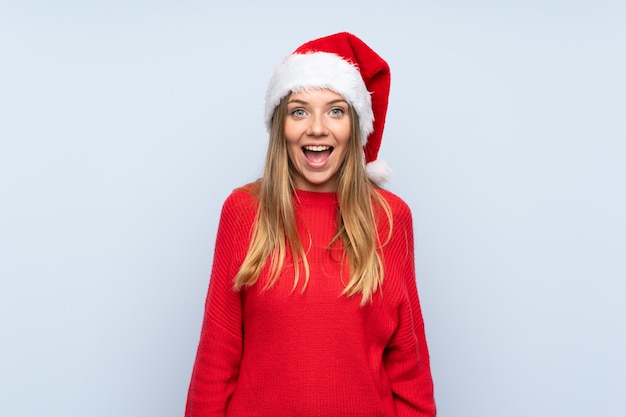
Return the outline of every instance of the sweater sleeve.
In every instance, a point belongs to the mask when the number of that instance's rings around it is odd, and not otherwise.
[[[385,351],[384,358],[384,364],[390,380],[396,411],[398,417],[434,417],[436,413],[429,355],[416,283],[414,255],[414,245],[412,215],[407,205],[401,204],[399,209],[394,214],[394,234],[399,232],[398,241],[398,259],[402,258],[401,267],[398,271],[401,276],[402,298],[399,308],[398,326]]]
[[[242,191],[232,193],[224,203],[217,232],[213,262],[200,338],[188,393],[185,416],[192,417],[225,416],[226,410],[236,386],[242,354],[243,337],[242,326],[242,310],[240,294],[233,289],[233,279],[238,269],[241,257],[247,249],[244,244],[248,242],[249,227],[243,219],[251,207],[242,207]]]

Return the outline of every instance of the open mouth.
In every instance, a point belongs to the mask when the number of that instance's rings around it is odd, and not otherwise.
[[[317,146],[309,145],[311,146],[304,146],[302,149],[306,159],[310,162],[317,164],[322,163],[327,160],[331,153],[333,152],[334,148],[330,146],[319,145]]]

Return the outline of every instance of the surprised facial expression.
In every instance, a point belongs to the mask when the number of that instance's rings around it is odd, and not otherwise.
[[[348,103],[342,96],[329,89],[314,89],[291,94],[288,99],[287,111],[284,128],[289,158],[294,169],[294,183],[296,188],[309,191],[325,192],[336,191],[337,187],[338,172],[346,157],[350,134],[351,124]]]

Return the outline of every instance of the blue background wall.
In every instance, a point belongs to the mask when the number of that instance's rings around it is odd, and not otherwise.
[[[341,30],[353,31],[390,62],[393,78],[389,114],[381,155],[395,170],[388,187],[410,203],[415,217],[418,276],[441,416],[513,417],[542,416],[622,416],[626,407],[626,306],[626,80],[626,5],[620,1],[422,1],[266,2],[149,1],[0,1],[0,416],[181,416],[199,332],[220,205],[231,190],[260,176],[266,141],[262,118],[264,90],[275,64],[304,41]]]

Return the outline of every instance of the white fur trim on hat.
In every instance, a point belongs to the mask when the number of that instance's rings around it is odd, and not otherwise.
[[[390,167],[386,161],[378,159],[378,160],[373,161],[366,164],[367,176],[374,182],[379,185],[386,183],[391,177],[392,171]]]
[[[291,92],[298,92],[309,89],[327,88],[334,91],[344,97],[355,110],[359,117],[363,145],[367,144],[367,139],[373,131],[373,124],[374,118],[370,94],[357,67],[336,54],[324,52],[315,52],[302,54],[293,54],[287,57],[276,69],[271,79],[266,93],[265,114],[265,123],[269,132],[272,118],[275,109],[283,98]]]

